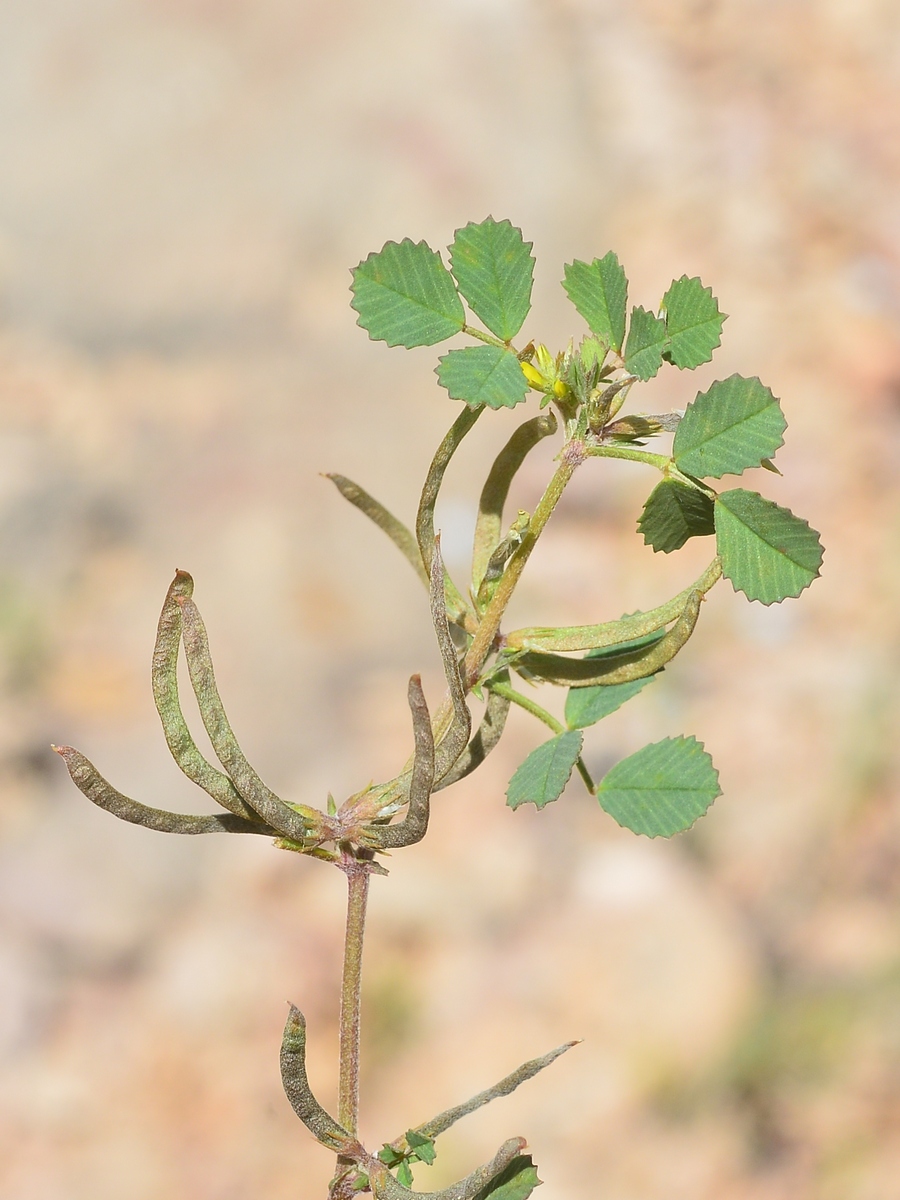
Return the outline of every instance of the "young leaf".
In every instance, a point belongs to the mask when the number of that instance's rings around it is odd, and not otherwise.
[[[442,386],[446,388],[452,398],[462,400],[473,408],[485,405],[491,408],[513,407],[526,398],[528,384],[516,355],[505,348],[485,345],[452,350],[440,358],[436,373]]]
[[[799,595],[818,576],[823,554],[818,532],[788,510],[748,490],[734,489],[718,496],[715,507],[717,547],[724,575],[731,580],[736,590],[766,605]]]
[[[507,790],[507,804],[514,809],[525,803],[534,803],[538,809],[559,798],[567,784],[574,766],[581,752],[583,737],[580,731],[575,730],[560,734],[540,746],[530,754],[515,772]]]
[[[477,1193],[475,1200],[526,1200],[541,1183],[530,1155],[519,1155],[511,1163],[483,1189]]]
[[[626,368],[644,382],[656,375],[662,364],[662,355],[667,343],[666,323],[642,307],[638,306],[633,309],[624,354]]]
[[[690,537],[715,534],[714,503],[708,494],[681,482],[665,479],[656,486],[646,502],[637,524],[646,544],[651,546],[655,552],[669,553],[682,547]]]
[[[397,1169],[397,1179],[399,1183],[408,1188],[412,1187],[413,1179],[412,1172],[408,1161],[404,1160],[399,1165]]]
[[[436,344],[461,331],[465,323],[465,312],[452,276],[444,266],[439,255],[424,242],[415,243],[405,238],[401,243],[387,242],[380,252],[373,252],[353,270],[351,307],[359,313],[358,323],[373,340],[383,340],[390,346],[402,345],[409,348]]]
[[[384,1143],[382,1149],[378,1151],[377,1158],[391,1169],[404,1160],[404,1154],[388,1143]]]
[[[623,269],[614,253],[609,251],[602,259],[594,259],[591,264],[578,260],[565,266],[563,286],[570,299],[593,333],[597,335],[618,353],[621,349],[625,333],[626,307],[628,283]]]
[[[714,350],[721,344],[721,331],[726,315],[720,312],[717,301],[710,288],[704,287],[699,278],[689,278],[685,275],[673,282],[662,301],[662,314],[665,319],[669,342],[664,356],[680,368],[692,369],[711,360]]]
[[[479,224],[471,223],[456,232],[454,241],[450,248],[451,269],[461,292],[472,310],[492,333],[507,343],[518,333],[531,307],[534,261],[530,253],[533,244],[525,242],[520,231],[507,220],[496,222],[490,217]]]
[[[736,374],[724,380],[713,383],[707,391],[699,394],[688,407],[678,427],[673,445],[673,454],[678,467],[689,474],[702,478],[742,473],[745,469],[762,465],[783,443],[783,434],[787,424],[777,398],[756,378],[745,378]]]
[[[616,710],[639,692],[657,676],[651,674],[638,679],[619,684],[587,687],[572,687],[567,694],[564,712],[565,720],[570,729],[583,729],[596,723]],[[659,631],[615,646],[587,652],[584,659],[594,659],[617,656],[625,651],[655,644],[664,636],[664,631]]]
[[[676,737],[651,744],[620,762],[609,771],[597,788],[597,796],[601,805],[621,826],[650,837],[669,837],[687,829],[704,814],[721,791],[717,772],[702,745],[694,737]]]
[[[418,1159],[428,1165],[432,1165],[436,1157],[436,1151],[433,1139],[414,1130],[408,1130],[405,1136],[407,1143]]]

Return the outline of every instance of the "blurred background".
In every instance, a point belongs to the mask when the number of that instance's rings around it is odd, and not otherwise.
[[[433,703],[442,683],[423,593],[408,566],[318,472],[345,472],[408,520],[433,449],[458,410],[433,379],[436,350],[387,351],[354,326],[347,269],[385,241],[409,235],[442,248],[466,221],[510,217],[536,245],[535,305],[523,331],[557,348],[582,327],[559,286],[562,262],[618,250],[636,302],[653,308],[673,277],[699,274],[731,315],[715,362],[692,374],[669,368],[633,396],[643,412],[682,407],[718,376],[759,374],[781,399],[790,424],[778,476],[747,480],[821,529],[827,550],[822,577],[801,599],[767,610],[718,585],[687,653],[639,697],[587,735],[587,761],[598,774],[648,740],[694,732],[714,755],[725,791],[706,820],[670,844],[621,832],[577,783],[544,813],[504,808],[507,779],[544,732],[522,714],[483,771],[437,798],[430,835],[373,884],[365,986],[364,1135],[378,1145],[566,1039],[585,1040],[544,1075],[449,1133],[417,1187],[437,1187],[468,1171],[511,1134],[527,1135],[551,1200],[896,1200],[900,1175],[900,477],[900,8],[890,0],[89,0],[5,0],[0,12],[0,1192],[9,1200],[305,1200],[323,1196],[334,1163],[293,1117],[280,1089],[276,1057],[288,998],[309,1016],[311,1081],[325,1103],[334,1104],[343,878],[320,863],[274,851],[264,839],[166,837],[118,823],[78,795],[48,743],[79,746],[123,790],[149,803],[209,811],[168,757],[150,697],[149,662],[159,607],[175,567],[192,570],[233,726],[267,782],[288,798],[319,804],[396,773],[411,745],[405,680],[421,669]],[[597,621],[668,598],[698,574],[712,547],[699,539],[671,558],[652,554],[633,530],[653,475],[641,466],[598,462],[581,469],[534,560],[510,618],[513,624]],[[461,581],[481,478],[528,407],[485,419],[452,467],[439,517],[449,561]],[[542,446],[523,472],[512,506],[533,507],[556,451]]]

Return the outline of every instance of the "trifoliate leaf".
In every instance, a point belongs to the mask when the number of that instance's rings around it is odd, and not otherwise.
[[[382,1149],[377,1152],[377,1158],[391,1168],[397,1166],[404,1158],[404,1154],[396,1149],[388,1143],[384,1143]]]
[[[716,500],[715,513],[717,548],[725,577],[731,580],[735,589],[766,605],[799,595],[818,575],[824,553],[816,530],[786,509],[749,490],[735,489],[721,494]]]
[[[582,729],[594,724],[615,711],[649,684],[657,676],[652,674],[639,679],[619,684],[571,688],[567,694],[564,713],[566,724],[572,729]],[[646,636],[611,646],[589,651],[583,658],[595,660],[605,657],[615,657],[631,650],[653,645],[665,634],[663,629]]]
[[[525,803],[534,803],[539,809],[558,798],[566,787],[573,768],[581,752],[583,737],[578,730],[560,734],[531,752],[514,774],[507,790],[507,805],[514,809]]]
[[[475,1200],[526,1200],[541,1183],[530,1155],[520,1155],[513,1159],[506,1169],[497,1176],[476,1195]]]
[[[462,400],[472,407],[486,405],[491,408],[513,407],[525,399],[529,386],[516,355],[505,348],[486,345],[451,350],[439,359],[436,373],[442,386],[446,388],[452,398]]]
[[[628,281],[615,253],[609,252],[601,259],[595,258],[591,264],[578,260],[565,266],[563,286],[570,299],[593,333],[597,335],[618,353],[621,349],[625,333],[626,308]]]
[[[507,342],[518,333],[531,307],[534,261],[530,253],[533,244],[525,242],[520,231],[507,220],[496,222],[490,217],[479,224],[471,223],[457,231],[450,250],[451,268],[462,294],[472,310],[490,331]]]
[[[646,544],[652,546],[653,550],[669,553],[682,547],[690,537],[715,534],[714,506],[713,500],[707,493],[675,480],[664,480],[656,486],[646,502],[637,524]]]
[[[764,465],[783,443],[783,434],[787,424],[777,398],[755,377],[749,379],[736,374],[724,380],[713,383],[707,391],[699,394],[688,407],[678,427],[673,445],[674,460],[680,469],[699,478],[718,478],[725,474],[739,474],[748,468]]]
[[[600,805],[622,826],[647,837],[669,837],[687,829],[704,814],[721,791],[717,772],[702,745],[694,737],[677,737],[649,745],[620,762],[609,771],[596,789]]]
[[[424,242],[414,243],[408,238],[399,243],[388,242],[380,252],[373,252],[353,270],[352,306],[359,314],[358,323],[373,340],[383,340],[390,346],[402,345],[408,348],[435,344],[461,331],[465,323],[465,312],[452,276],[444,266],[439,255]]]
[[[624,354],[626,368],[640,379],[646,381],[656,375],[662,364],[662,356],[668,340],[665,322],[661,320],[642,307],[638,306],[633,309]]]
[[[722,325],[727,316],[719,311],[718,304],[710,289],[703,286],[699,278],[689,278],[685,275],[673,282],[662,301],[662,314],[665,319],[669,342],[664,356],[678,367],[692,369],[710,360],[715,349],[720,345]]]

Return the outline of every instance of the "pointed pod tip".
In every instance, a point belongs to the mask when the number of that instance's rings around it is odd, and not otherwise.
[[[284,1028],[282,1042],[282,1051],[304,1053],[306,1033],[306,1022],[303,1014],[293,1003],[289,1002],[289,1013]]]

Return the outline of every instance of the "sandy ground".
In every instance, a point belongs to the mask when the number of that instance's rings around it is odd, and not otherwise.
[[[395,773],[410,748],[404,681],[419,669],[434,700],[441,681],[423,593],[393,549],[318,476],[329,469],[353,476],[408,519],[430,454],[457,411],[432,377],[434,351],[392,352],[365,339],[348,305],[348,268],[388,239],[412,235],[442,247],[466,220],[509,216],[534,240],[539,269],[527,334],[559,346],[580,326],[558,285],[562,262],[618,250],[637,301],[653,307],[673,276],[701,274],[731,315],[715,363],[689,375],[667,370],[639,398],[645,412],[682,406],[717,376],[759,374],[782,400],[790,425],[781,468],[758,485],[824,532],[824,575],[801,599],[767,611],[717,587],[688,652],[651,688],[589,735],[588,759],[598,772],[648,740],[691,731],[715,754],[725,794],[693,832],[664,845],[621,832],[576,785],[544,813],[503,807],[510,772],[543,734],[523,716],[479,775],[439,797],[429,837],[373,885],[365,996],[364,1135],[377,1144],[572,1036],[585,1041],[537,1081],[456,1128],[417,1187],[436,1187],[465,1172],[514,1132],[528,1137],[550,1200],[897,1200],[900,1171],[900,803],[899,799],[900,537],[900,9],[890,0],[381,0],[85,0],[0,3],[0,773],[0,1193],[9,1200],[316,1200],[333,1166],[288,1110],[276,1069],[287,998],[308,1013],[312,1083],[333,1104],[342,881],[336,872],[247,838],[173,839],[125,826],[87,805],[47,745],[75,743],[131,795],[191,811],[203,806],[168,758],[151,703],[148,668],[158,607],[175,566],[192,570],[234,727],[267,781],[289,798],[318,804]],[[664,599],[695,576],[709,549],[702,543],[660,562],[632,531],[650,482],[645,469],[580,471],[516,602],[514,623],[591,621]],[[461,571],[481,477],[523,410],[494,418],[453,467],[439,517],[451,566]],[[552,461],[538,451],[513,500],[532,506]]]

